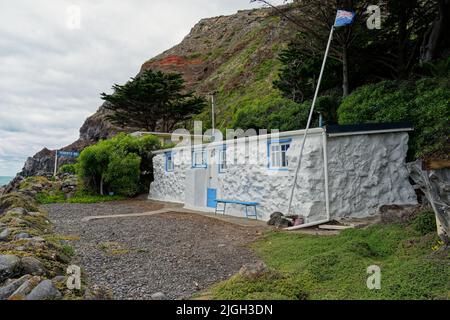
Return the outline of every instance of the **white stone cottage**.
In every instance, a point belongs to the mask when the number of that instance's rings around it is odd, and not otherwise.
[[[403,124],[387,124],[385,125],[337,126],[312,129],[307,138],[306,146],[293,203],[293,213],[304,216],[307,223],[324,220],[327,216],[337,220],[348,218],[362,218],[376,215],[382,205],[404,205],[417,204],[415,193],[410,183],[406,163],[410,127]],[[273,212],[287,213],[290,194],[298,161],[299,151],[305,131],[295,131],[241,138],[204,144],[183,146],[155,152],[154,163],[154,181],[151,185],[149,199],[183,204],[187,209],[214,212],[217,199],[253,202],[259,202],[257,209],[258,219],[268,221]],[[245,217],[245,207],[238,205],[227,206],[226,214]]]

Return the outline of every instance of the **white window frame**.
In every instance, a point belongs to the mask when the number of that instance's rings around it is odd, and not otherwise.
[[[268,141],[268,158],[269,166],[268,164],[270,170],[287,171],[289,168],[289,158],[287,153],[290,148],[292,143],[292,139],[285,139],[287,140],[273,141]]]
[[[203,149],[192,150],[192,168],[207,168],[207,150],[203,148]],[[202,159],[201,157],[202,162],[201,163],[197,163],[197,155],[200,155],[198,154],[202,154]]]

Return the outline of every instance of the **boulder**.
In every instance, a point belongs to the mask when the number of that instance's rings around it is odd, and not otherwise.
[[[245,278],[250,279],[256,279],[262,276],[268,272],[269,270],[267,266],[264,262],[260,261],[258,262],[244,265],[239,272],[239,275]]]
[[[61,293],[60,293],[52,282],[51,280],[45,280],[41,282],[26,296],[26,300],[53,300],[58,299],[61,297]]]
[[[271,219],[268,221],[268,225],[270,226],[274,226],[281,229],[283,228],[287,228],[293,226],[293,222],[285,217],[282,213],[278,212],[276,212],[271,215]]]
[[[22,219],[15,217],[14,218],[10,220],[9,225],[12,226],[16,227],[19,226],[30,226],[30,224],[26,221]]]
[[[20,272],[21,263],[20,259],[16,256],[12,255],[0,255],[0,283],[4,282],[7,279],[15,276],[19,274]]]
[[[35,276],[35,277],[30,278],[27,280],[9,296],[9,300],[22,300],[26,299],[26,296],[39,284],[42,279],[39,277]]]
[[[7,240],[10,234],[10,229],[6,228],[4,230],[0,232],[0,242],[5,241]]]
[[[27,233],[18,233],[20,234],[16,234],[14,237],[14,240],[18,240],[29,239],[32,237]]]
[[[402,223],[406,223],[415,217],[420,210],[419,206],[405,205],[384,205],[379,208],[379,212],[382,224]]]
[[[18,279],[14,280],[8,284],[3,287],[0,287],[0,300],[4,300],[11,296],[13,293],[27,281],[32,277],[30,275],[26,275]]]
[[[21,193],[13,192],[15,193],[11,193],[1,196],[0,197],[0,215],[1,215],[13,208],[23,208],[29,211],[39,211],[37,207],[36,201],[32,198],[25,195]]]
[[[25,209],[21,207],[16,207],[18,208],[14,208],[8,211],[7,214],[19,215],[20,216],[27,215],[28,211]]]
[[[160,301],[169,300],[167,296],[163,293],[162,292],[158,292],[151,295],[151,297],[152,300],[158,300]]]
[[[41,261],[33,257],[25,257],[21,259],[22,268],[22,272],[28,274],[36,276],[41,276],[45,274],[45,269]]]

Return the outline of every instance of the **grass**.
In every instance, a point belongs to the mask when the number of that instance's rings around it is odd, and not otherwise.
[[[73,198],[65,199],[64,193],[59,193],[51,195],[44,193],[38,193],[36,196],[36,200],[41,204],[63,203],[82,204],[87,204],[107,202],[114,201],[120,201],[126,198],[122,196],[112,196],[90,195],[75,195]]]
[[[304,299],[320,300],[325,299],[357,299],[367,299],[371,300],[388,299],[400,300],[407,299],[450,299],[450,273],[448,252],[433,252],[433,248],[439,242],[434,231],[423,235],[424,228],[416,225],[421,223],[416,219],[412,225],[375,225],[363,230],[348,230],[335,237],[323,237],[302,235],[283,232],[270,232],[263,239],[252,246],[261,259],[265,261],[272,271],[266,276],[256,280],[248,280],[238,275],[211,288],[212,299],[289,299],[293,300]],[[367,285],[367,268],[375,264],[381,268],[382,286],[381,290],[368,290]],[[426,221],[427,217],[419,219]]]

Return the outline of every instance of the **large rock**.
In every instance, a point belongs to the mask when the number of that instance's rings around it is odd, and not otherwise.
[[[251,279],[255,279],[259,278],[268,272],[269,270],[267,266],[264,262],[260,261],[252,264],[247,264],[243,266],[239,272],[239,276],[240,275],[245,278]]]
[[[51,280],[45,280],[41,282],[26,296],[26,300],[50,300],[59,299],[61,296],[61,294],[54,285]]]
[[[31,275],[26,275],[20,278],[21,279],[14,280],[8,284],[0,288],[0,300],[3,300],[8,298],[26,282],[30,279],[31,279]]]
[[[1,231],[0,232],[0,242],[5,241],[7,241],[9,237],[10,233],[10,229],[6,228]]]
[[[20,270],[20,260],[17,256],[11,255],[0,255],[0,283],[1,283],[7,279],[13,277],[18,274],[19,274]]]
[[[28,279],[10,295],[8,299],[11,300],[25,300],[27,295],[40,283],[42,279],[41,278],[37,276],[31,277],[28,274],[29,279]]]
[[[273,226],[274,226],[281,229],[286,228],[293,226],[293,225],[292,221],[286,218],[283,214],[279,212],[276,212],[271,215],[271,219],[268,221],[268,225]]]
[[[15,192],[16,193],[11,193],[1,196],[0,197],[0,215],[1,215],[13,208],[23,208],[29,211],[39,211],[36,204],[35,200],[23,194]]]
[[[18,208],[14,208],[8,211],[7,214],[18,215],[20,216],[27,215],[27,210],[21,207],[16,207]]]
[[[33,257],[25,257],[21,259],[22,268],[22,272],[28,274],[37,276],[41,276],[45,274],[45,269],[41,261]]]
[[[20,233],[14,236],[14,240],[18,240],[29,239],[32,237],[27,233]]]
[[[151,295],[151,297],[152,300],[158,300],[160,301],[169,300],[167,296],[163,293],[162,292],[158,292]]]

